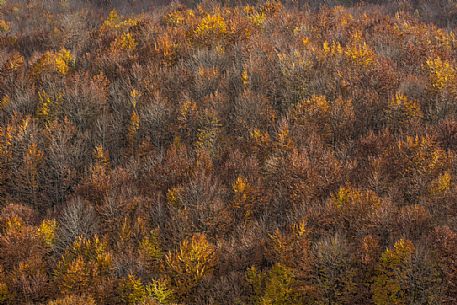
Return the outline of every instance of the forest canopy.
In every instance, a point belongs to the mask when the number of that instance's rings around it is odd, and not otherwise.
[[[457,2],[448,0],[348,1],[341,0],[239,1],[148,1],[4,0],[0,2],[0,304],[85,305],[139,304],[220,305],[382,305],[457,304]]]

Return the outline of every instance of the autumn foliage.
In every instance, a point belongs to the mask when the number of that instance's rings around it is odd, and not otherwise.
[[[145,304],[230,305],[376,305],[457,304],[457,4],[448,0],[360,1],[341,0],[325,1],[152,1],[0,0],[0,304],[87,305]]]

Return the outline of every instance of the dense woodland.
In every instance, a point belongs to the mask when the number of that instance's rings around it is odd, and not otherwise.
[[[218,305],[457,305],[457,34],[457,2],[452,0],[380,1],[250,1],[194,2],[143,1],[3,0],[0,4],[0,304],[87,305],[143,304]]]

